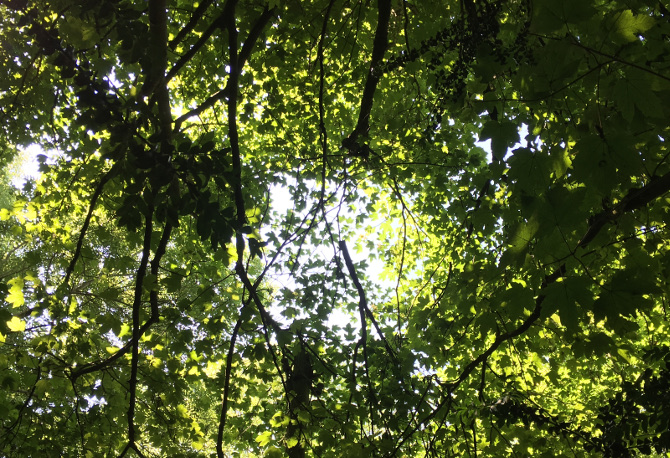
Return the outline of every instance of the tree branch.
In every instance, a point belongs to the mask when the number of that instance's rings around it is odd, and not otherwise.
[[[169,43],[170,49],[174,50],[177,46],[195,27],[202,18],[207,8],[211,5],[213,0],[205,0],[200,2],[198,6],[191,17],[189,21]]]
[[[386,339],[377,321],[369,308],[365,294],[365,292],[358,278],[354,265],[352,261],[345,241],[340,241],[339,245],[344,257],[346,265],[359,296],[359,307],[361,312],[362,324],[364,327],[365,323],[365,315],[369,318],[373,325],[379,337],[383,342],[390,356],[397,361],[395,353]]]
[[[357,124],[353,131],[348,137],[343,140],[342,144],[352,155],[365,156],[369,155],[369,149],[365,148],[358,143],[358,137],[367,135],[370,127],[369,122],[370,115],[373,104],[374,94],[382,72],[379,67],[382,62],[388,43],[388,31],[391,8],[391,0],[378,0],[378,21],[374,41],[371,61],[361,101],[359,115]]]
[[[578,243],[576,248],[584,247],[593,240],[606,224],[606,223],[615,221],[625,213],[645,206],[653,200],[670,191],[670,171],[663,176],[654,178],[646,185],[640,188],[634,188],[629,191],[614,208],[606,210],[592,217],[589,227],[586,233]]]
[[[230,381],[232,370],[232,364],[236,340],[242,323],[242,311],[247,306],[246,302],[240,309],[239,316],[232,333],[228,353],[226,359],[225,377],[223,399],[220,414],[217,438],[216,447],[218,457],[221,458],[224,456],[223,449],[223,436],[227,415],[228,402],[230,387]]]
[[[170,238],[173,227],[168,221],[165,225],[160,241],[153,258],[151,262],[151,274],[155,276],[156,280],[158,280],[158,276],[161,260],[166,251],[166,248]],[[158,321],[160,314],[158,303],[158,290],[151,288],[150,295],[151,315],[140,331],[142,335],[150,325]]]
[[[238,276],[247,290],[258,309],[263,326],[265,339],[270,349],[275,367],[279,368],[276,356],[272,350],[270,337],[268,331],[268,326],[272,325],[278,331],[279,327],[271,318],[258,296],[256,285],[252,284],[247,274],[244,264],[245,241],[241,230],[246,224],[246,214],[242,184],[242,172],[237,119],[237,93],[238,81],[241,68],[241,61],[238,55],[237,48],[238,33],[236,27],[235,9],[237,0],[230,0],[230,13],[227,17],[225,26],[229,36],[229,56],[230,74],[227,88],[230,88],[228,100],[228,136],[231,148],[233,174],[235,178],[234,183],[234,200],[236,211],[236,246],[237,258],[235,270]],[[222,429],[225,419],[224,410],[227,406],[222,405],[222,412],[219,427],[219,438],[222,438]],[[222,443],[217,439],[217,454],[219,458],[223,457]],[[231,338],[231,349],[234,345],[234,340]]]
[[[115,353],[105,360],[81,366],[79,369],[72,372],[70,377],[73,382],[79,377],[83,375],[101,370],[110,365],[115,361],[130,351],[133,345],[133,340],[131,339]],[[151,273],[157,276],[160,265],[160,261],[166,250],[172,230],[172,226],[168,223],[165,227],[162,236],[151,264]],[[158,321],[160,314],[158,307],[158,293],[153,289],[150,293],[151,317],[143,324],[139,331],[139,336],[143,336],[151,326]]]
[[[361,336],[359,341],[362,345],[365,371],[368,383],[368,390],[370,398],[368,404],[370,415],[371,427],[373,428],[372,435],[374,435],[374,407],[376,404],[372,382],[370,378],[370,373],[367,343],[367,324],[366,319],[367,301],[365,296],[365,292],[360,282],[356,273],[355,268],[349,254],[345,241],[340,241],[339,245],[345,259],[345,263],[349,271],[350,275],[359,295],[359,310],[361,325]]]
[[[93,212],[96,206],[97,201],[101,194],[106,184],[116,173],[116,168],[114,167],[105,174],[96,188],[89,204],[89,209],[80,232],[76,248],[72,259],[66,270],[66,274],[63,283],[64,287],[68,285],[72,273],[80,256],[84,238],[91,221]]]
[[[170,153],[172,126],[172,120],[169,91],[167,87],[167,79],[165,74],[167,67],[168,32],[167,27],[167,0],[150,0],[149,4],[150,42],[150,50],[151,54],[149,60],[150,64],[147,83],[149,83],[148,92],[144,95],[150,95],[155,92],[158,106],[158,114],[161,136],[161,152],[166,155]]]
[[[275,17],[276,9],[269,10],[266,8],[253,26],[238,55],[238,61],[240,72],[250,57],[254,46],[260,35],[272,17]],[[192,117],[198,115],[209,108],[213,107],[217,102],[228,97],[232,87],[229,80],[225,87],[209,97],[200,105],[179,117],[175,122],[174,131],[179,131],[183,122]],[[217,20],[224,21],[224,15],[221,15]],[[232,13],[224,11],[224,14],[232,14]]]
[[[166,81],[170,81],[181,69],[184,65],[188,63],[209,39],[216,30],[220,28],[222,23],[225,22],[225,16],[229,13],[228,8],[229,2],[227,2],[223,10],[222,14],[217,17],[202,34],[193,46],[185,53],[181,56],[169,71],[166,76]]]
[[[135,428],[134,419],[136,400],[137,377],[139,354],[140,324],[140,315],[144,280],[151,250],[151,242],[153,227],[153,208],[150,208],[146,216],[144,242],[141,261],[135,277],[135,284],[134,299],[132,309],[132,341],[131,372],[129,384],[130,397],[129,398],[129,405],[127,413],[128,425],[128,440],[130,447],[134,447],[135,441]]]

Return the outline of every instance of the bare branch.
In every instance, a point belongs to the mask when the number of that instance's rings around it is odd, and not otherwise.
[[[608,222],[612,222],[619,218],[622,214],[645,206],[655,199],[670,191],[670,172],[660,177],[653,178],[650,183],[640,188],[632,188],[614,208],[606,210],[592,217],[590,225],[586,233],[579,242],[577,247],[584,247],[593,240],[596,236]]]

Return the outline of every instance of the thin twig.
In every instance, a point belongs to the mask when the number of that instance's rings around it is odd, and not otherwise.
[[[211,5],[213,0],[204,0],[199,3],[190,20],[169,43],[170,49],[174,50],[177,46],[196,26],[203,16],[208,7]]]
[[[383,342],[390,356],[397,362],[397,358],[395,353],[386,339],[376,319],[369,308],[365,294],[365,292],[360,282],[350,255],[345,241],[343,240],[339,242],[340,251],[342,251],[345,261],[345,263],[349,271],[350,275],[359,295],[359,306],[362,316],[362,326],[365,326],[365,317],[367,316],[372,323],[379,337]]]
[[[116,168],[112,167],[103,177],[96,188],[90,202],[88,212],[81,230],[80,231],[76,248],[72,259],[66,270],[66,274],[63,283],[67,287],[72,273],[81,254],[84,239],[91,221],[98,199],[102,193],[105,185],[116,173]]]
[[[245,303],[240,309],[238,315],[239,317],[235,325],[231,336],[230,343],[226,360],[225,376],[223,398],[220,414],[217,438],[217,454],[221,455],[223,451],[219,452],[220,444],[223,444],[223,434],[227,417],[228,403],[230,388],[230,381],[232,370],[232,364],[237,336],[238,336],[242,321],[242,314],[247,304]]]

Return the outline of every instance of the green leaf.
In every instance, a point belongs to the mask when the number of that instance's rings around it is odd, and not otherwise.
[[[266,431],[256,436],[255,441],[262,447],[263,447],[267,445],[271,442],[272,438],[272,432],[270,431]]]
[[[604,196],[608,195],[614,187],[618,185],[615,161],[609,153],[607,145],[603,139],[596,135],[583,135],[573,148],[575,156],[572,164],[573,168],[572,175],[576,181],[583,183],[587,188]]]
[[[550,0],[541,0],[533,3],[533,29],[549,32],[557,30],[570,23],[576,24],[587,21],[595,15],[598,11],[591,3],[575,0],[567,0],[559,2],[554,2]]]
[[[7,373],[2,376],[2,380],[0,383],[0,387],[4,389],[4,390],[13,391],[17,389],[18,383],[17,377],[13,374],[7,374]]]
[[[639,40],[638,34],[642,34],[650,29],[655,25],[656,21],[653,16],[642,13],[635,14],[630,10],[625,10],[614,16],[613,23],[614,30],[618,39],[622,42],[633,42]]]
[[[537,215],[532,215],[528,221],[520,223],[513,232],[513,235],[510,241],[510,246],[509,251],[514,254],[517,255],[528,249],[528,247],[540,227],[540,223],[538,220]]]
[[[299,439],[297,438],[291,437],[286,439],[286,445],[288,448],[292,448],[299,444]]]
[[[509,173],[509,179],[513,181],[518,190],[532,195],[538,193],[546,188],[549,184],[550,160],[547,156],[539,152],[534,152],[527,148],[519,148],[514,150],[512,156],[508,159]]]
[[[153,274],[147,274],[144,279],[143,284],[143,288],[148,291],[157,291],[158,289],[158,282],[157,275]]]
[[[670,413],[659,408],[670,339],[667,315],[670,274],[670,107],[670,29],[666,4],[655,0],[333,2],[329,0],[198,1],[172,0],[162,9],[153,2],[59,0],[52,2],[3,2],[0,24],[2,134],[0,138],[0,377],[0,456],[97,456],[134,448],[153,456],[284,456],[302,450],[311,456],[568,456],[621,450],[662,452]],[[18,189],[27,165],[36,154],[40,176]],[[368,145],[368,158],[353,157],[342,144]]]
[[[9,293],[6,298],[6,301],[11,304],[15,308],[20,307],[25,304],[24,292],[23,294],[24,281],[23,277],[16,277],[8,281],[9,289]]]
[[[510,288],[492,298],[492,307],[499,305],[507,312],[510,317],[523,317],[526,311],[534,309],[535,301],[533,292],[528,288],[518,283],[513,283]]]
[[[664,111],[660,100],[656,93],[651,89],[653,81],[646,72],[636,69],[626,69],[623,77],[619,79],[614,88],[613,95],[615,101],[620,107],[624,119],[630,122],[633,118],[634,114],[634,107],[647,116],[655,118],[664,116]]]
[[[508,121],[499,122],[490,120],[485,123],[481,131],[479,136],[481,140],[491,139],[491,149],[494,157],[501,161],[507,153],[507,149],[519,141],[519,128],[516,123]]]
[[[173,293],[178,291],[181,289],[181,285],[184,278],[184,276],[177,273],[172,273],[166,277],[162,278],[161,282],[166,286],[166,291],[169,293]]]

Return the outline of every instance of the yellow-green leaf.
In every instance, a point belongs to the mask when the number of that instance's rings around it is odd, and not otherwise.
[[[655,24],[655,20],[651,15],[639,14],[635,14],[630,10],[626,10],[621,13],[614,24],[615,30],[619,36],[623,41],[630,42],[638,40],[638,34],[642,33],[650,29]]]
[[[130,334],[130,332],[131,328],[129,324],[125,324],[125,322],[121,327],[120,333],[118,335],[119,338],[123,338],[126,335]]]
[[[10,286],[9,293],[6,298],[6,301],[12,304],[14,308],[22,306],[25,302],[23,292],[24,281],[22,277],[16,277],[8,281],[8,283]]]
[[[293,437],[286,439],[287,447],[290,448],[295,447],[299,442],[298,438]]]
[[[24,321],[17,317],[13,317],[12,319],[6,322],[8,329],[13,332],[21,332],[25,331],[26,324],[25,321]]]
[[[255,440],[261,447],[265,446],[271,441],[272,437],[272,433],[270,431],[266,431],[257,436]]]

